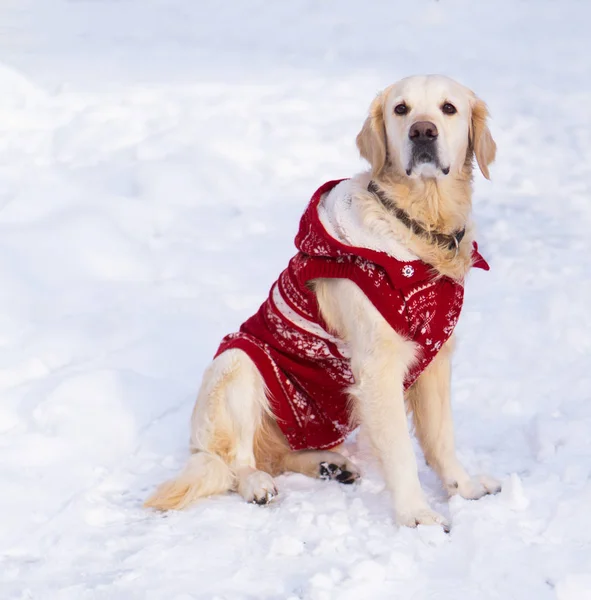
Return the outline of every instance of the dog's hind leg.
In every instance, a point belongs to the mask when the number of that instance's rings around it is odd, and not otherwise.
[[[353,463],[337,452],[338,446],[330,450],[309,450],[295,451],[291,450],[285,437],[276,421],[272,415],[263,415],[263,421],[255,436],[255,454],[258,468],[275,475],[288,471],[300,473],[315,478],[336,480],[342,483],[352,483],[360,477],[359,470]]]
[[[199,498],[235,489],[248,501],[262,504],[268,502],[277,493],[272,477],[266,473],[256,470],[253,445],[255,433],[261,424],[263,415],[269,410],[262,378],[255,365],[245,353],[239,350],[228,350],[217,357],[207,370],[194,408],[191,423],[191,456],[185,469],[177,478],[162,484],[144,505],[162,510],[185,508]]]
[[[291,452],[283,457],[283,467],[285,471],[299,472],[308,476],[328,480],[335,480],[344,484],[351,484],[360,477],[360,473],[357,467],[353,463],[337,452],[331,451],[304,450]]]
[[[257,469],[254,451],[255,435],[262,426],[264,416],[271,414],[265,391],[264,381],[259,371],[249,357],[239,350],[229,351],[238,353],[236,359],[239,363],[239,368],[236,375],[230,380],[225,388],[225,407],[232,423],[234,446],[234,454],[231,458],[231,465],[236,477],[236,489],[246,501],[258,504],[265,504],[272,500],[277,494],[276,486],[270,474],[262,470]]]

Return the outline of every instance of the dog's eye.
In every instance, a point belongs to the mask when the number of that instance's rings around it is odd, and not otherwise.
[[[445,114],[451,115],[456,114],[457,110],[453,104],[449,103],[444,103],[441,108],[442,112]]]
[[[396,105],[394,109],[394,112],[398,115],[403,115],[407,114],[409,110],[408,106],[404,103],[399,103],[401,104]]]

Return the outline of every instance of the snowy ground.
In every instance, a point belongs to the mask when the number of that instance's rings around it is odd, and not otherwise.
[[[0,599],[45,600],[225,599],[582,600],[591,598],[591,99],[589,2],[539,0],[375,2],[128,0],[3,0],[0,11]],[[446,501],[437,480],[421,462],[421,478],[434,505],[453,520],[453,531],[396,529],[376,463],[353,439],[347,448],[365,471],[360,486],[345,487],[292,475],[279,477],[280,501],[266,509],[245,504],[233,494],[204,501],[189,512],[161,516],[144,511],[140,504],[154,485],[177,471],[186,457],[189,415],[201,373],[220,340],[256,308],[290,255],[298,220],[311,192],[326,179],[350,176],[361,168],[353,142],[374,92],[403,75],[441,71],[476,89],[490,105],[499,152],[491,184],[478,179],[475,203],[482,249],[493,271],[471,275],[453,376],[459,454],[472,472],[489,471],[505,480],[503,494],[476,502]]]

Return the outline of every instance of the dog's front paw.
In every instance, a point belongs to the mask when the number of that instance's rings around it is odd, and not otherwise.
[[[253,471],[239,478],[238,487],[238,491],[247,502],[260,505],[267,504],[273,500],[278,494],[273,478],[265,472],[256,470]]]
[[[486,475],[479,475],[460,482],[454,482],[447,486],[449,491],[450,495],[454,495],[458,494],[465,499],[476,500],[488,495],[494,495],[501,491],[502,487],[501,482],[496,479]]]
[[[399,525],[415,528],[419,525],[438,526],[442,527],[445,532],[449,533],[450,529],[450,525],[447,519],[440,514],[426,506],[412,511],[396,511],[396,520]]]

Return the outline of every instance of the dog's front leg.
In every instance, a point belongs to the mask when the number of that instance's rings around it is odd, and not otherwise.
[[[397,523],[408,526],[440,524],[447,530],[448,525],[445,519],[429,507],[419,482],[417,465],[407,421],[403,390],[403,381],[409,364],[414,357],[414,347],[396,334],[382,335],[377,332],[368,339],[368,347],[352,358],[352,366],[356,382],[353,391],[357,404],[357,415],[381,461],[386,482],[392,493]]]
[[[417,435],[427,461],[439,476],[450,495],[458,494],[467,499],[477,499],[487,494],[496,493],[502,488],[500,482],[490,476],[482,475],[471,478],[456,456],[450,396],[450,361],[454,342],[450,340],[443,347],[433,361],[409,390],[408,396],[413,412],[413,418]]]
[[[419,482],[417,466],[407,422],[403,386],[404,378],[409,366],[415,358],[415,346],[395,332],[357,286],[349,280],[324,280],[316,286],[317,297],[325,322],[348,344],[351,355],[351,366],[356,383],[350,391],[355,400],[356,417],[367,434],[382,465],[386,483],[392,494],[396,517],[398,524],[414,527],[419,524],[431,525],[438,524],[448,528],[446,519],[429,507]]]

